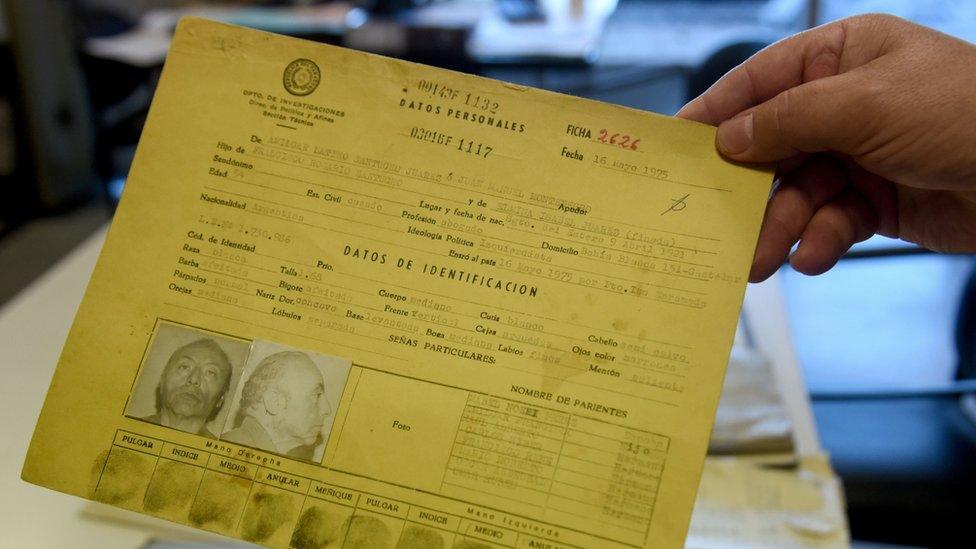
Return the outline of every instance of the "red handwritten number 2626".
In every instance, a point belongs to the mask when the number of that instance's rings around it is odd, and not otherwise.
[[[637,147],[641,140],[639,139],[634,139],[630,136],[618,133],[609,134],[607,129],[600,129],[598,140],[602,143],[619,146],[624,149],[637,150]]]

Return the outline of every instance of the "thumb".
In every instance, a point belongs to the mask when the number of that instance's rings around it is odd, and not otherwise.
[[[803,153],[833,151],[853,155],[866,138],[866,131],[877,114],[866,108],[860,98],[866,82],[854,80],[847,74],[820,79],[790,88],[720,124],[716,137],[717,147],[723,155],[733,160],[748,162],[775,162]]]

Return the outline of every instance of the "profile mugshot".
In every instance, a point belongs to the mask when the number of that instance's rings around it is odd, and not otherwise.
[[[216,439],[226,414],[221,414],[231,394],[232,383],[236,382],[236,374],[247,353],[248,342],[169,323],[158,326],[126,414],[151,423],[210,438]]]
[[[351,365],[348,360],[296,350],[271,343],[256,341],[253,345],[244,380],[235,403],[236,407],[228,422],[227,429],[221,436],[222,440],[308,461],[320,461],[334,419],[336,406]]]

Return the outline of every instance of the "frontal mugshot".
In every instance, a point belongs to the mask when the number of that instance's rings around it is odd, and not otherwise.
[[[217,416],[222,407],[231,382],[232,368],[230,360],[227,355],[213,339],[202,338],[185,345],[174,351],[168,360],[159,379],[155,394],[156,400],[156,413],[142,419],[164,426],[213,438],[217,437],[207,429],[206,424]]]
[[[327,419],[332,413],[332,405],[326,395],[325,381],[318,367],[306,353],[295,351],[282,351],[267,356],[257,365],[243,387],[237,414],[234,420],[234,428],[224,433],[221,439],[306,460],[312,460],[314,449],[319,443]]]

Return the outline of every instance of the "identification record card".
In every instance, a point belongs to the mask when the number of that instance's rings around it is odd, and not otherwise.
[[[684,540],[772,174],[726,162],[714,150],[714,127],[189,17],[179,24],[118,211],[55,373],[23,470],[23,479],[64,492],[272,547],[466,548],[680,547]]]

